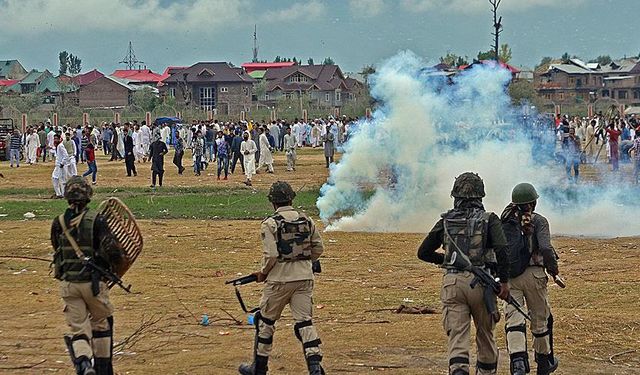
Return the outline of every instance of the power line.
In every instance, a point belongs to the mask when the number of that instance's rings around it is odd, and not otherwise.
[[[144,64],[144,62],[139,60],[137,60],[135,53],[132,46],[132,42],[130,41],[129,40],[129,45],[128,52],[127,56],[121,61],[120,60],[119,64],[124,64],[127,66],[128,70],[134,70],[137,64]]]

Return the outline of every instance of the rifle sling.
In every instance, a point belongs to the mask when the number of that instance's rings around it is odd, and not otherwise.
[[[71,228],[68,228],[66,224],[64,219],[64,215],[58,216],[58,220],[63,230],[65,236],[74,250],[77,257],[81,260],[85,260],[86,256],[82,251],[79,246],[77,242],[70,232]],[[84,215],[82,212],[80,220],[78,220],[78,224]]]
[[[259,308],[254,308],[250,310],[248,310],[244,302],[239,289],[238,286],[234,286],[235,288],[235,293],[238,301],[242,309],[245,313],[254,313],[257,311],[259,311]]]

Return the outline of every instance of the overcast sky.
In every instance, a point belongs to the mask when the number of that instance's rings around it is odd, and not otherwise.
[[[133,42],[136,56],[154,71],[162,72],[166,66],[187,66],[199,61],[230,61],[237,65],[251,60],[253,25],[258,26],[259,58],[271,61],[276,55],[301,58],[305,61],[312,56],[317,63],[329,55],[348,72],[358,71],[366,64],[377,63],[401,49],[409,49],[431,62],[449,51],[473,57],[481,50],[486,50],[491,42],[491,21],[487,0],[156,0],[0,0],[0,13],[3,19],[0,35],[0,59],[19,59],[26,68],[48,69],[57,73],[59,51],[66,50],[82,58],[84,72],[96,68],[108,74],[122,65],[117,64],[126,56],[129,40]],[[559,56],[566,51],[586,59],[602,54],[618,57],[640,54],[640,0],[502,0],[503,29],[502,40],[513,48],[513,64],[533,67],[545,56]]]

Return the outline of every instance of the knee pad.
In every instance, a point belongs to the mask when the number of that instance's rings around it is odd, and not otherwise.
[[[93,344],[94,356],[97,358],[102,358],[111,359],[113,355],[113,327],[114,321],[112,315],[106,319],[109,326],[107,330],[99,331],[92,331],[93,339]]]
[[[527,373],[531,372],[530,371],[530,367],[528,353],[526,352],[520,352],[516,353],[510,354],[510,365],[511,373],[514,373],[514,362],[517,360],[522,360],[524,363],[526,370]]]

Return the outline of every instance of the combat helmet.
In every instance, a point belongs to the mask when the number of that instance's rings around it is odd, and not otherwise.
[[[481,198],[485,197],[484,185],[483,181],[478,174],[470,172],[465,172],[460,175],[456,178],[451,192],[451,196],[455,198]]]
[[[279,204],[291,202],[295,198],[296,194],[288,183],[283,181],[278,181],[273,183],[270,189],[268,196],[269,201],[273,203]]]
[[[517,205],[526,204],[531,203],[537,200],[539,196],[535,188],[532,184],[528,183],[520,183],[513,188],[512,195],[512,202]]]
[[[72,176],[67,182],[65,186],[64,195],[65,199],[70,203],[75,202],[89,202],[92,196],[93,192],[91,185],[81,176]]]

